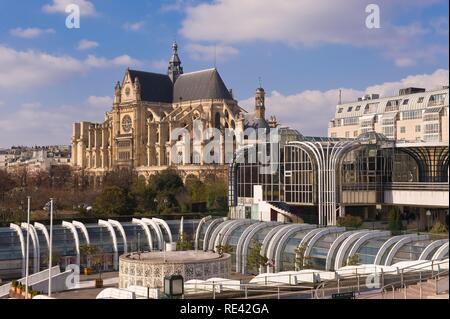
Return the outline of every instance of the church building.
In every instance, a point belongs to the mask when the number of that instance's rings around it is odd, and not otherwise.
[[[185,177],[192,175],[204,179],[209,174],[226,178],[227,166],[225,159],[225,129],[232,129],[236,132],[244,132],[247,127],[262,128],[276,127],[276,119],[272,116],[269,124],[265,118],[265,93],[261,87],[256,90],[254,114],[249,114],[239,106],[232,93],[226,86],[216,68],[184,73],[178,53],[178,44],[173,43],[172,54],[168,67],[167,74],[163,74],[127,69],[122,80],[115,85],[112,109],[105,116],[103,123],[80,122],[73,125],[72,146],[72,157],[71,162],[74,168],[84,171],[90,175],[101,176],[107,172],[122,167],[133,168],[141,175],[147,178],[156,172],[173,166]],[[218,150],[204,149],[212,138],[202,135],[200,142],[193,142],[194,120],[201,124],[202,129],[216,128],[222,131]],[[189,135],[176,139],[170,138],[175,129],[185,128]],[[217,159],[212,163],[205,163],[201,155],[206,151],[212,155],[216,152]],[[175,154],[170,154],[175,149],[180,159],[175,166],[172,159]],[[190,142],[189,154],[183,154],[183,145]]]

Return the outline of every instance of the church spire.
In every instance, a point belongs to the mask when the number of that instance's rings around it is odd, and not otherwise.
[[[172,56],[169,62],[168,71],[168,75],[174,84],[179,75],[183,74],[183,69],[181,65],[181,61],[178,55],[178,46],[176,42],[174,41],[172,45]]]

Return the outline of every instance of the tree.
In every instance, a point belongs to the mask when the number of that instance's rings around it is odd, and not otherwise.
[[[391,208],[391,209],[389,212],[389,229],[394,233],[401,231],[403,228],[403,224],[401,218],[400,212],[396,209],[395,208]]]
[[[116,169],[107,173],[104,179],[104,188],[114,187],[118,187],[129,192],[137,180],[137,176],[136,172],[129,168],[122,168],[120,169]]]
[[[358,255],[352,255],[354,256],[349,256],[347,259],[346,266],[355,266],[360,264],[360,259]]]
[[[430,233],[437,234],[443,234],[448,232],[448,231],[445,225],[439,222],[436,222],[433,226],[430,231]]]
[[[307,244],[303,244],[298,247],[295,250],[296,255],[295,260],[295,267],[297,270],[310,269],[312,268],[311,257],[307,256],[305,256],[305,253],[307,248]]]
[[[0,169],[0,200],[3,201],[4,201],[5,197],[5,194],[14,188],[16,184],[15,183],[15,182],[10,175],[10,174],[5,171]]]
[[[363,223],[363,220],[359,217],[357,216],[347,215],[343,217],[339,217],[337,220],[337,225],[343,227],[352,228],[356,229],[361,227]]]
[[[168,169],[161,172],[159,172],[151,178],[149,184],[152,189],[157,193],[156,197],[157,209],[161,214],[167,214],[173,212],[178,212],[180,205],[177,196],[180,197],[180,195],[186,192],[182,179],[176,171],[172,169]]]
[[[224,257],[222,256],[226,253],[228,254],[232,253],[233,249],[231,245],[225,244],[227,245],[220,245],[216,246],[216,250],[220,257]]]
[[[55,165],[50,168],[50,169],[48,174],[50,179],[50,183],[52,188],[58,188],[63,189],[73,184],[71,182],[72,178],[72,171],[70,166],[68,165]]]
[[[176,243],[176,249],[179,251],[184,251],[191,250],[193,247],[192,242],[187,239],[187,236],[184,232],[178,239]]]
[[[151,186],[146,184],[145,179],[139,178],[136,183],[133,187],[131,192],[136,201],[137,210],[141,212],[155,211],[157,206],[155,201],[157,193]]]
[[[100,252],[97,246],[90,245],[86,244],[83,245],[80,245],[80,253],[83,259],[84,256],[85,258],[86,266],[91,265],[91,259]]]
[[[114,216],[115,215],[127,215],[133,212],[135,205],[135,201],[133,197],[128,193],[124,190],[118,187],[110,187],[103,190],[101,194],[96,198],[94,206],[94,210],[95,214],[100,215]]]
[[[252,240],[251,245],[250,245],[247,257],[247,266],[250,272],[257,272],[259,271],[259,267],[262,266],[266,265],[268,260],[267,257],[261,255],[260,253],[262,245],[262,244],[255,240]]]
[[[60,257],[60,255],[58,253],[54,252],[52,252],[52,267],[59,265]],[[47,267],[48,267],[49,263],[49,256],[48,254],[44,256],[43,257],[43,265]]]

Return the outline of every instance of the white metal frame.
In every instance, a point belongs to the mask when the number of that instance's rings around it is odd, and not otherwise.
[[[408,234],[406,235],[400,235],[392,237],[385,241],[378,251],[374,261],[375,266],[376,265],[381,265],[381,264],[383,257],[389,249],[393,247],[396,243],[404,238],[415,236],[412,234]]]
[[[105,220],[100,220],[102,219],[98,220],[98,224],[99,226],[106,227],[108,230],[112,239],[114,255],[113,260],[113,268],[114,270],[118,270],[118,252],[117,239],[114,228],[111,223]]]
[[[437,252],[433,255],[432,260],[440,260],[444,258],[445,254],[448,254],[449,250],[449,242],[446,243],[436,251]]]
[[[25,247],[25,243],[23,233],[21,227],[13,223],[10,224],[10,229],[14,230],[17,234],[19,238],[21,248],[22,260],[22,276],[25,276],[25,269],[26,267],[25,262],[26,254]]]
[[[427,257],[431,257],[433,256],[429,256],[436,248],[449,242],[449,240],[447,239],[440,239],[442,240],[438,240],[434,241],[427,246],[422,252],[419,258],[419,260],[426,260],[430,259]],[[437,253],[437,250],[436,251]]]
[[[147,224],[141,220],[139,219],[133,218],[131,223],[141,226],[145,233],[148,241],[150,251],[153,251],[153,243],[151,233]]]
[[[29,224],[30,235],[32,240],[33,250],[33,272],[35,273],[39,272],[40,268],[40,246],[39,241],[36,230],[33,226],[34,225]],[[28,223],[22,223],[21,226],[22,229],[26,230],[28,229],[27,224]]]
[[[109,219],[108,220],[108,221],[112,226],[117,228],[122,236],[124,248],[124,253],[126,254],[128,251],[127,237],[123,227],[121,223],[115,220]]]
[[[82,232],[86,240],[87,245],[90,245],[90,240],[88,232],[86,226],[82,223],[78,221],[73,220],[72,223],[75,227],[80,229]]]
[[[203,218],[202,218],[199,223],[196,230],[195,234],[194,249],[197,250],[199,249],[198,245],[201,229],[205,223],[209,221],[212,217],[213,216],[207,216]]]
[[[362,230],[364,231],[354,233],[347,237],[339,248],[337,252],[335,260],[334,269],[336,270],[344,266],[345,259],[344,261],[344,259],[347,251],[349,251],[356,241],[357,241],[362,237],[367,234],[371,232],[373,232],[369,230]]]
[[[211,222],[208,226],[205,232],[203,243],[203,250],[206,251],[208,250],[208,243],[212,233],[214,230],[216,225],[218,226],[219,224],[224,222],[228,220],[229,219],[225,217],[223,218],[215,219],[211,221]]]
[[[49,248],[49,242],[50,242],[49,238],[49,234],[47,229],[45,225],[41,223],[36,222],[35,221],[34,226],[36,230],[40,230],[43,234],[46,241],[47,247],[48,250]]]
[[[347,231],[343,233],[336,238],[331,245],[326,258],[326,265],[325,270],[328,271],[334,270],[334,266],[333,257],[335,261],[335,259],[338,251],[343,242],[350,236],[355,233],[364,232],[360,230],[355,230],[351,231]]]
[[[403,238],[396,243],[391,249],[388,254],[386,258],[385,265],[388,266],[392,265],[393,257],[394,259],[395,255],[401,247],[412,242],[419,241],[428,240],[430,236],[426,235],[418,235],[417,234]]]
[[[158,242],[158,246],[160,251],[164,251],[165,249],[165,243],[163,235],[161,230],[157,223],[154,220],[146,218],[142,218],[141,220],[145,223],[151,226],[154,230],[156,234]]]
[[[62,227],[68,229],[72,234],[74,238],[76,254],[76,264],[79,265],[80,265],[80,246],[79,237],[76,228],[72,223],[65,221],[62,222]]]
[[[170,228],[165,220],[157,218],[152,218],[156,223],[157,224],[163,228],[164,228],[168,235],[169,239],[169,243],[173,243],[173,239],[172,234]]]

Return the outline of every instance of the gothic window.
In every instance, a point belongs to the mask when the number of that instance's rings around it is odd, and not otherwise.
[[[122,128],[125,133],[129,133],[131,131],[132,127],[132,120],[130,116],[129,115],[125,115],[122,120]]]
[[[219,112],[218,111],[215,115],[215,119],[214,124],[215,128],[220,129],[221,127],[221,122],[220,124],[221,117]]]

